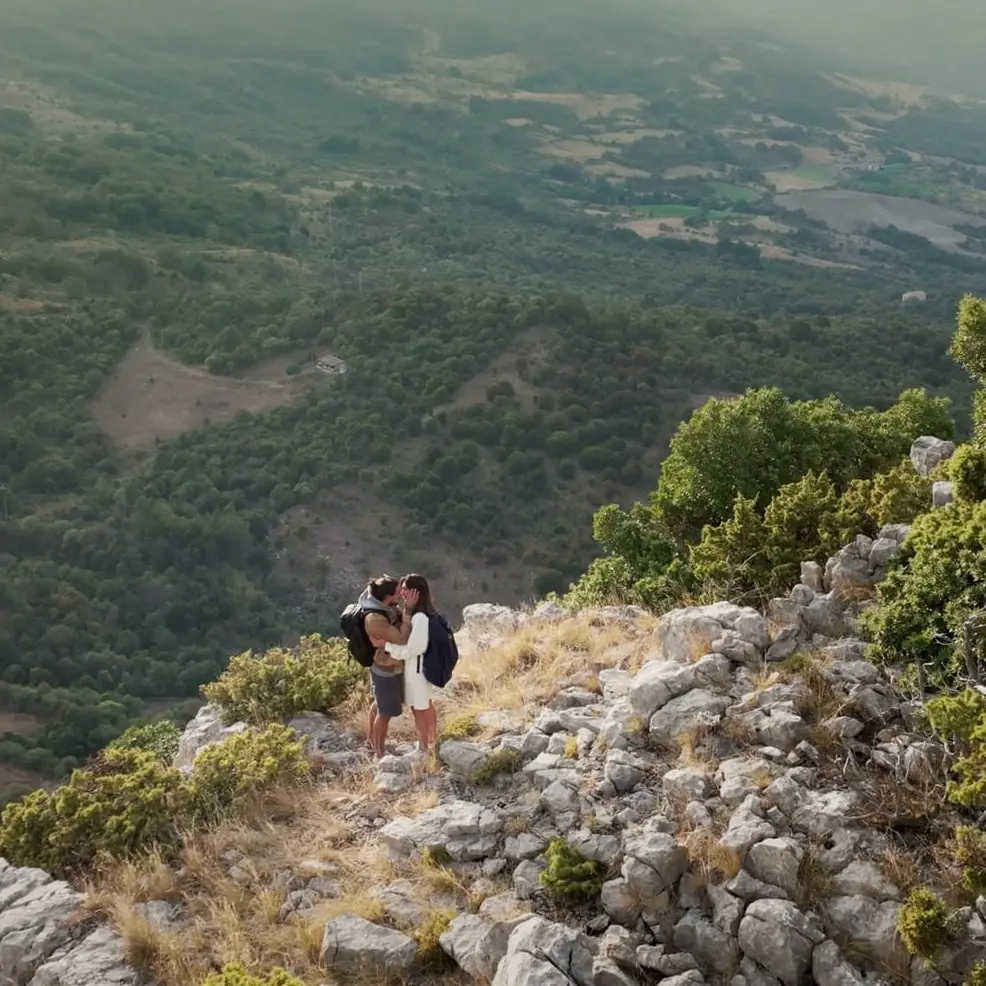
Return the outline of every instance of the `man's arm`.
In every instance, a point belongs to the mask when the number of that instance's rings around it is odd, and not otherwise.
[[[400,625],[396,626],[390,623],[384,615],[377,613],[367,614],[364,624],[367,635],[374,641],[403,645],[407,643],[411,633],[412,625],[410,614],[404,612],[402,617]]]

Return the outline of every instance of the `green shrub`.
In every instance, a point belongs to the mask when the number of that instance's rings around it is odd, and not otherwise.
[[[937,510],[923,514],[914,521],[899,557],[900,562],[877,587],[877,605],[864,614],[863,626],[876,645],[876,653],[885,660],[904,663],[918,660],[935,663],[945,672],[954,658],[954,646],[947,641],[961,639],[962,625],[969,614],[986,606],[986,501],[973,504],[959,501],[946,510]]]
[[[187,781],[190,795],[190,817],[194,823],[210,823],[232,812],[242,810],[252,798],[275,787],[295,782],[309,775],[310,769],[303,753],[303,742],[291,728],[278,724],[271,724],[261,732],[245,732],[232,735],[222,742],[205,748],[196,757],[194,771]]]
[[[108,749],[133,750],[142,750],[152,754],[163,762],[170,764],[177,753],[182,732],[174,723],[167,719],[152,723],[130,727],[108,745]]]
[[[986,833],[972,826],[958,826],[955,831],[954,848],[956,862],[963,867],[963,882],[967,889],[978,896],[986,894]]]
[[[498,775],[505,774],[513,774],[522,767],[523,760],[519,751],[507,748],[502,748],[493,752],[476,768],[471,777],[472,783],[482,786],[491,784]]]
[[[226,670],[217,681],[204,687],[203,693],[208,701],[219,706],[226,722],[242,721],[258,725],[279,721],[306,711],[324,710],[339,704],[366,679],[365,670],[349,658],[345,643],[341,638],[324,639],[318,635],[303,637],[295,649],[273,648],[260,656],[254,656],[250,651],[231,657]]]
[[[928,959],[933,958],[940,948],[949,943],[954,937],[950,925],[948,908],[942,898],[925,888],[915,888],[910,893],[901,909],[898,921],[898,932],[909,954]]]
[[[937,734],[947,741],[958,739],[966,749],[975,732],[986,722],[986,697],[972,689],[968,689],[954,696],[944,696],[929,700],[924,707],[929,721]]]
[[[439,740],[462,740],[474,736],[481,730],[476,716],[472,714],[463,714],[453,718],[443,726],[439,734]]]
[[[868,479],[854,479],[838,502],[833,534],[840,544],[847,543],[860,532],[874,538],[882,526],[894,523],[911,523],[917,517],[930,509],[932,480],[918,475],[908,458],[897,465]]]
[[[604,879],[603,868],[599,863],[588,859],[562,838],[556,838],[550,843],[546,853],[547,867],[540,877],[541,884],[556,897],[574,904],[583,903],[595,897],[600,892]]]
[[[267,977],[260,977],[250,974],[242,963],[231,963],[224,966],[221,972],[212,974],[204,980],[201,986],[305,986],[304,982],[280,968],[275,968]]]
[[[959,447],[948,463],[948,474],[955,487],[954,491],[957,500],[974,502],[986,500],[986,450],[970,443]]]
[[[18,865],[38,866],[61,878],[91,867],[103,857],[129,857],[156,844],[167,846],[176,840],[178,824],[186,807],[187,790],[180,773],[147,751],[108,749],[89,766],[74,771],[67,783],[50,793],[38,789],[22,801],[8,806],[0,817],[0,855]]]

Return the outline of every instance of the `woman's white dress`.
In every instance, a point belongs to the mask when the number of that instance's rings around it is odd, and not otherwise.
[[[422,659],[429,642],[429,617],[423,611],[413,615],[411,632],[407,644],[386,643],[386,650],[389,656],[404,663],[404,694],[405,704],[415,710],[427,710],[430,706],[432,698],[432,687],[423,674]]]

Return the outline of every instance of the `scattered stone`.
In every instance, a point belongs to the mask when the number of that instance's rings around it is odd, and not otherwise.
[[[398,931],[381,927],[354,915],[343,915],[328,923],[324,932],[321,953],[324,966],[352,975],[388,977],[407,971],[415,961],[416,947],[412,939]]]

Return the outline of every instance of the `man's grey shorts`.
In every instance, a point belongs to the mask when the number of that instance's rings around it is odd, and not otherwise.
[[[403,707],[403,673],[389,676],[381,675],[371,670],[370,676],[373,695],[377,705],[378,714],[384,717],[393,718],[401,715]]]

